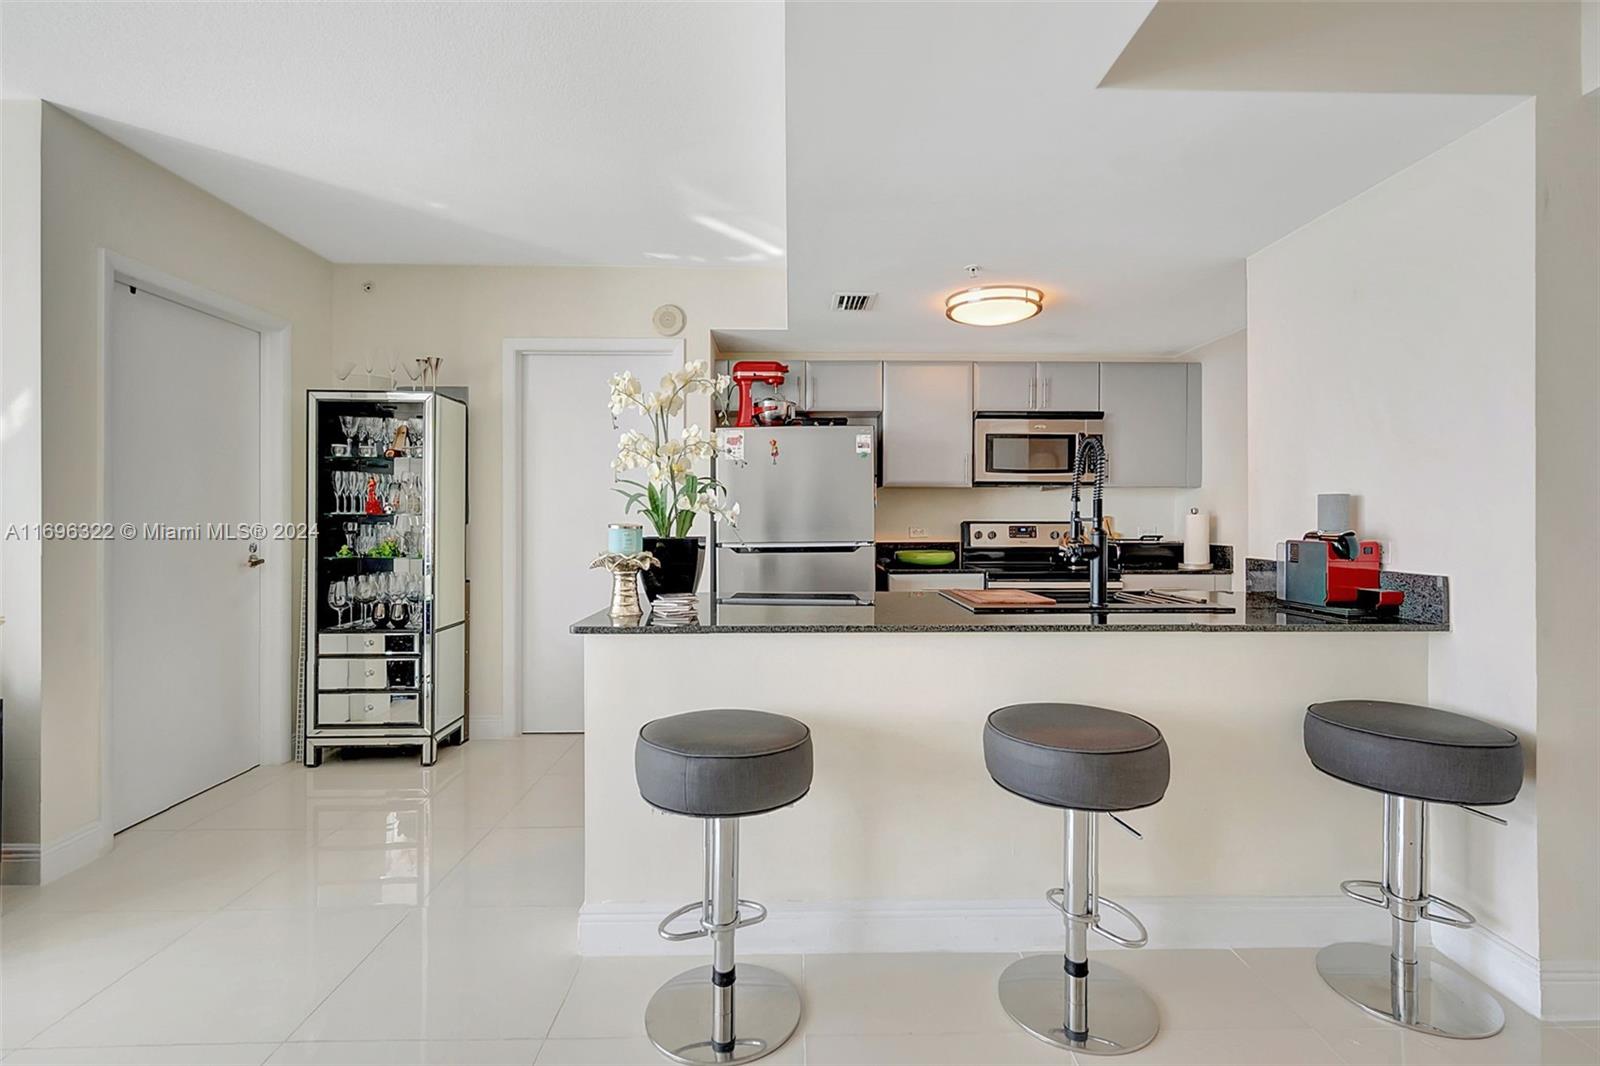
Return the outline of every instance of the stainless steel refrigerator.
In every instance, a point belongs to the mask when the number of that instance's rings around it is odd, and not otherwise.
[[[714,598],[723,604],[829,606],[871,605],[875,583],[875,434],[865,425],[727,428],[718,430],[714,475],[726,488],[729,501],[739,503],[741,513],[736,528],[718,527],[712,580]]]

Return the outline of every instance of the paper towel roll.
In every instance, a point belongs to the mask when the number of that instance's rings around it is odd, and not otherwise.
[[[1210,514],[1192,509],[1185,517],[1183,562],[1186,567],[1201,567],[1210,565]]]

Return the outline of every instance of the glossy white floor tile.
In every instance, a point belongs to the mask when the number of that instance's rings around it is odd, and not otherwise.
[[[583,832],[581,828],[501,828],[491,829],[440,883],[428,899],[429,907],[452,906],[506,907],[515,906],[577,906],[583,902]]]
[[[578,965],[575,940],[576,908],[497,908],[461,907],[412,910],[376,951],[366,958],[293,1034],[294,1041],[410,1039],[536,1039],[545,1036],[566,995]]]
[[[704,963],[701,959],[659,956],[646,958],[606,957],[583,959],[570,989],[549,1034],[550,1038],[591,1038],[645,1036],[644,1013],[651,996],[663,984],[681,972]],[[739,959],[739,965],[761,965],[785,974],[804,995],[804,965],[801,955],[773,956],[751,955]]]
[[[806,956],[805,964],[807,1015],[803,1023],[808,1034],[899,1034],[1016,1032],[1015,1027],[1001,1008],[995,991],[999,974],[1019,956],[1007,954],[851,954]]]
[[[805,1038],[805,1060],[808,1066],[1061,1066],[1075,1061],[1073,1056],[1020,1032],[991,1032],[978,1034],[845,1035],[828,1036],[813,1034]]]
[[[0,921],[0,1049],[21,1047],[124,975],[193,929],[207,916],[203,913],[123,913],[101,912],[85,913],[40,911],[5,915]]]
[[[52,910],[97,911],[186,911],[220,909],[305,849],[309,842],[305,830],[185,831],[170,833],[123,834],[117,838],[112,853],[46,887],[35,906]]]
[[[356,910],[228,911],[213,915],[34,1039],[36,1046],[87,1046],[121,1044],[280,1042],[370,954],[407,912],[373,908]]]
[[[53,885],[0,889],[0,1066],[25,1063],[524,1064],[664,1063],[643,1034],[644,1006],[659,984],[705,957],[578,958],[575,929],[583,882],[583,747],[573,736],[542,735],[445,748],[436,767],[422,768],[410,752],[330,758],[316,771],[294,765],[254,770],[120,835],[111,854]],[[1159,1003],[1164,1029],[1153,1045],[1120,1061],[1193,1064],[1600,1064],[1600,1029],[1545,1025],[1508,1005],[1506,1030],[1488,1041],[1455,1042],[1400,1031],[1358,1010],[1327,989],[1314,970],[1314,949],[1096,952],[1137,978]],[[1017,1031],[998,1004],[995,982],[1014,954],[742,956],[785,972],[800,986],[805,1009],[798,1033],[767,1062],[782,1064],[1017,1064],[1086,1062]]]
[[[537,1066],[660,1066],[672,1062],[660,1054],[646,1038],[642,1037],[587,1039],[551,1039],[544,1042],[536,1060]],[[803,1041],[798,1036],[782,1048],[758,1061],[776,1066],[796,1066],[806,1061]]]
[[[1287,997],[1248,967],[1235,953],[1223,950],[1147,950],[1091,952],[1091,968],[1096,960],[1110,963],[1140,983],[1155,999],[1165,1030],[1303,1028],[1310,1023],[1291,1008]]]
[[[552,773],[534,784],[505,817],[501,825],[517,827],[581,827],[583,823],[584,800],[582,775]]]
[[[288,1043],[278,1048],[268,1061],[268,1066],[531,1066],[539,1052],[540,1042],[535,1040],[510,1041],[472,1040],[468,1041],[400,1041]]]
[[[150,1045],[115,1046],[90,1048],[33,1048],[16,1051],[0,1060],[6,1066],[261,1066],[276,1049],[277,1044],[228,1044]]]

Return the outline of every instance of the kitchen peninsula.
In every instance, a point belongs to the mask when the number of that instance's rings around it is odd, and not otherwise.
[[[982,763],[981,730],[988,712],[1005,704],[1043,699],[1098,704],[1141,715],[1160,727],[1172,750],[1172,777],[1166,802],[1130,817],[1144,841],[1107,829],[1101,836],[1103,889],[1116,899],[1137,899],[1158,946],[1288,943],[1296,923],[1315,911],[1319,931],[1344,922],[1352,936],[1382,933],[1383,914],[1339,897],[1339,880],[1375,874],[1371,840],[1380,811],[1378,798],[1324,778],[1307,763],[1300,738],[1303,709],[1314,701],[1354,697],[1426,702],[1430,633],[1449,629],[1443,618],[1352,623],[1282,609],[1267,596],[1250,594],[1233,614],[974,614],[932,593],[879,593],[870,608],[723,607],[692,625],[615,624],[603,611],[572,626],[585,642],[586,896],[580,919],[580,948],[591,955],[677,950],[654,936],[659,917],[700,893],[698,821],[658,815],[639,798],[633,771],[635,737],[645,721],[698,708],[748,707],[791,715],[809,724],[815,743],[815,780],[805,802],[752,821],[742,838],[745,895],[772,905],[772,918],[750,937],[751,950],[1020,950],[1046,948],[1059,941],[1060,916],[1038,899],[1040,888],[1060,881],[1059,813],[1015,801],[991,782]]]

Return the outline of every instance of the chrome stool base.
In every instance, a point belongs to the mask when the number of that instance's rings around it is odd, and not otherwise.
[[[656,991],[645,1012],[645,1029],[650,1040],[662,1054],[679,1063],[694,1064],[742,1063],[759,1059],[778,1049],[796,1030],[802,1009],[798,991],[785,975],[765,967],[739,963],[732,991],[733,1049],[719,1051],[713,1039],[712,1000],[718,989],[714,986],[711,966],[700,966],[677,975]]]
[[[1010,1018],[1031,1035],[1056,1047],[1089,1054],[1114,1055],[1133,1052],[1151,1043],[1160,1028],[1156,1004],[1144,989],[1123,972],[1097,961],[1090,963],[1088,981],[1088,1031],[1077,1037],[1066,1029],[1067,987],[1061,954],[1028,956],[1009,965],[999,979],[999,999]]]
[[[1330,988],[1374,1017],[1430,1035],[1466,1039],[1480,1039],[1496,1035],[1504,1025],[1504,1010],[1492,994],[1468,977],[1434,960],[1432,949],[1419,948],[1410,975],[1396,975],[1391,948],[1379,944],[1339,943],[1323,948],[1316,957],[1316,969]]]

